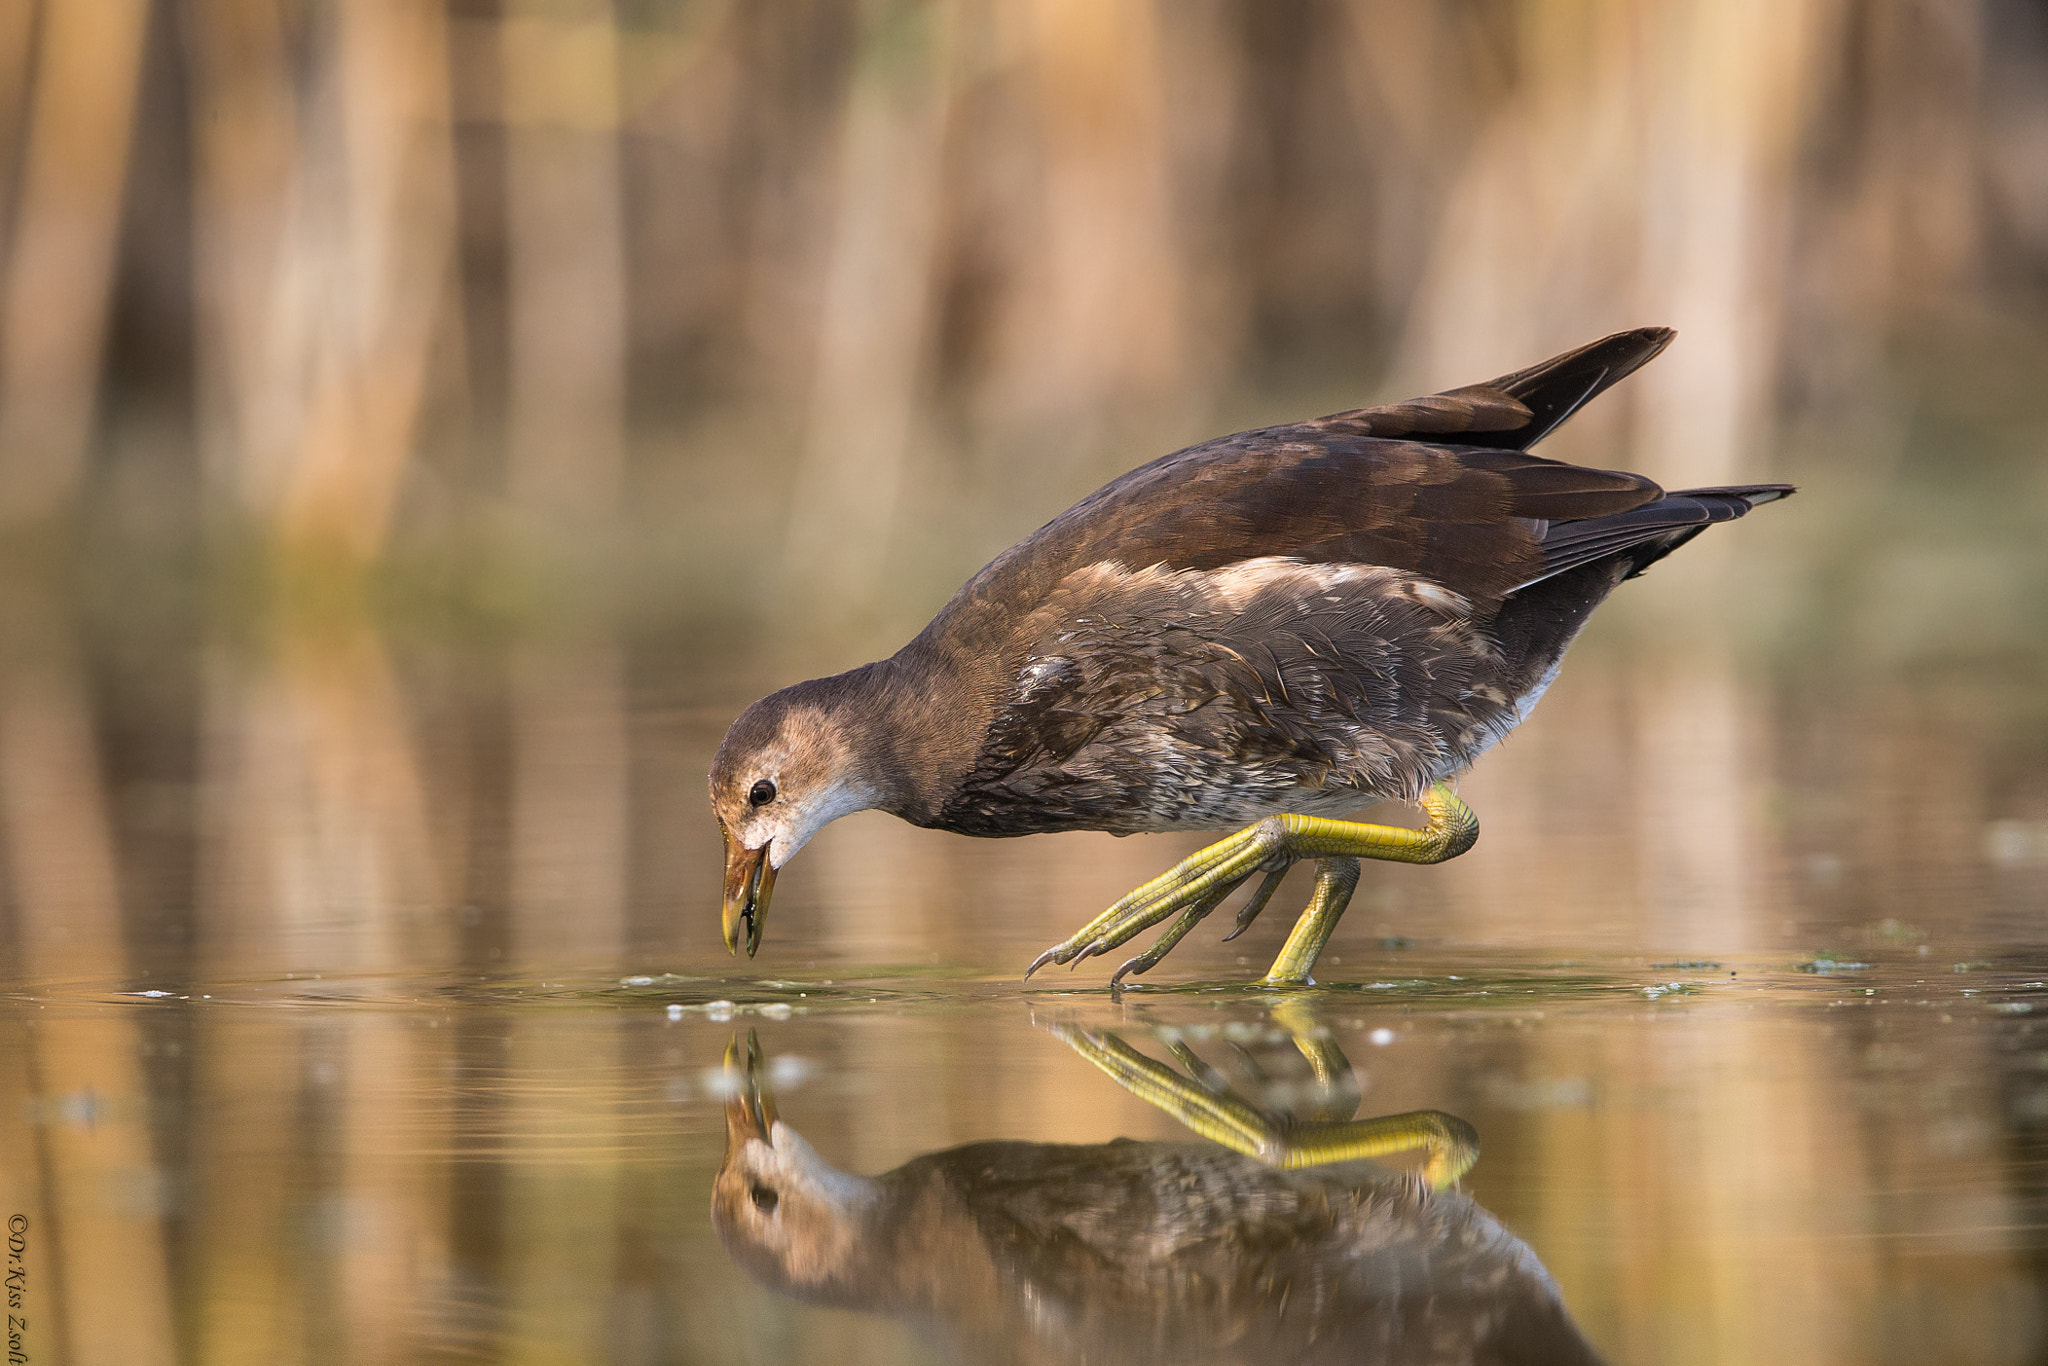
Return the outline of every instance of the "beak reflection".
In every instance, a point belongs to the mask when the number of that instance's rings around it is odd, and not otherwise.
[[[724,1071],[731,1090],[726,1108],[727,1160],[748,1141],[756,1139],[771,1146],[776,1114],[773,1097],[761,1089],[762,1053],[756,1032],[749,1030],[743,1061],[736,1035],[727,1045],[724,1060]]]

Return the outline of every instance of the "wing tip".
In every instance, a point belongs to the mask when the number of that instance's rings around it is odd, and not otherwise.
[[[1722,486],[1676,490],[1666,496],[1676,498],[1737,499],[1746,504],[1745,511],[1768,503],[1782,500],[1798,492],[1797,486],[1783,483]]]

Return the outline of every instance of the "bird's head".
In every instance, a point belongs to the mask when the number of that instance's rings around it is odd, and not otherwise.
[[[752,705],[733,723],[715,756],[710,773],[710,800],[724,835],[726,856],[722,930],[728,950],[737,952],[743,927],[749,957],[758,950],[776,874],[820,828],[841,816],[876,806],[879,796],[850,737],[835,679],[822,679],[786,688]]]
[[[728,1254],[758,1281],[776,1290],[816,1301],[853,1303],[862,1298],[863,1280],[873,1278],[869,1216],[882,1198],[877,1182],[832,1167],[796,1132],[777,1118],[772,1098],[758,1088],[759,1048],[750,1036],[746,1074],[737,1073],[737,1042],[727,1051],[727,1075],[734,1079],[734,1092],[727,1104],[727,1146],[712,1192],[712,1221]]]

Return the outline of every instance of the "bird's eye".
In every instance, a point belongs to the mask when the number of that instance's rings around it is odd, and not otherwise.
[[[773,1215],[779,1203],[779,1198],[776,1191],[764,1185],[757,1183],[751,1186],[750,1197],[755,1207],[764,1215]]]
[[[756,782],[749,791],[748,799],[751,805],[757,807],[765,805],[773,801],[777,795],[776,785],[771,781],[764,779]]]

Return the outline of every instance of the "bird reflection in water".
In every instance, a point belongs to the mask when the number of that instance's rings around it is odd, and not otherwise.
[[[1276,1013],[1315,1073],[1302,1105],[1254,1106],[1195,1054],[1184,1036],[1165,1039],[1188,1073],[1177,1072],[1107,1032],[1055,1025],[1052,1032],[1135,1093],[1218,1142],[977,1143],[924,1155],[874,1178],[832,1168],[775,1111],[753,1035],[727,1111],[727,1150],[712,1193],[712,1219],[731,1258],[766,1287],[809,1302],[886,1314],[909,1321],[949,1360],[965,1362],[1596,1362],[1598,1358],[1567,1316],[1555,1284],[1529,1248],[1450,1184],[1477,1159],[1476,1135],[1464,1122],[1435,1111],[1350,1121],[1358,1090],[1337,1046],[1303,1017]],[[1420,1173],[1390,1170],[1369,1158],[1409,1148],[1428,1154]],[[726,1063],[738,1073],[737,1040]]]

